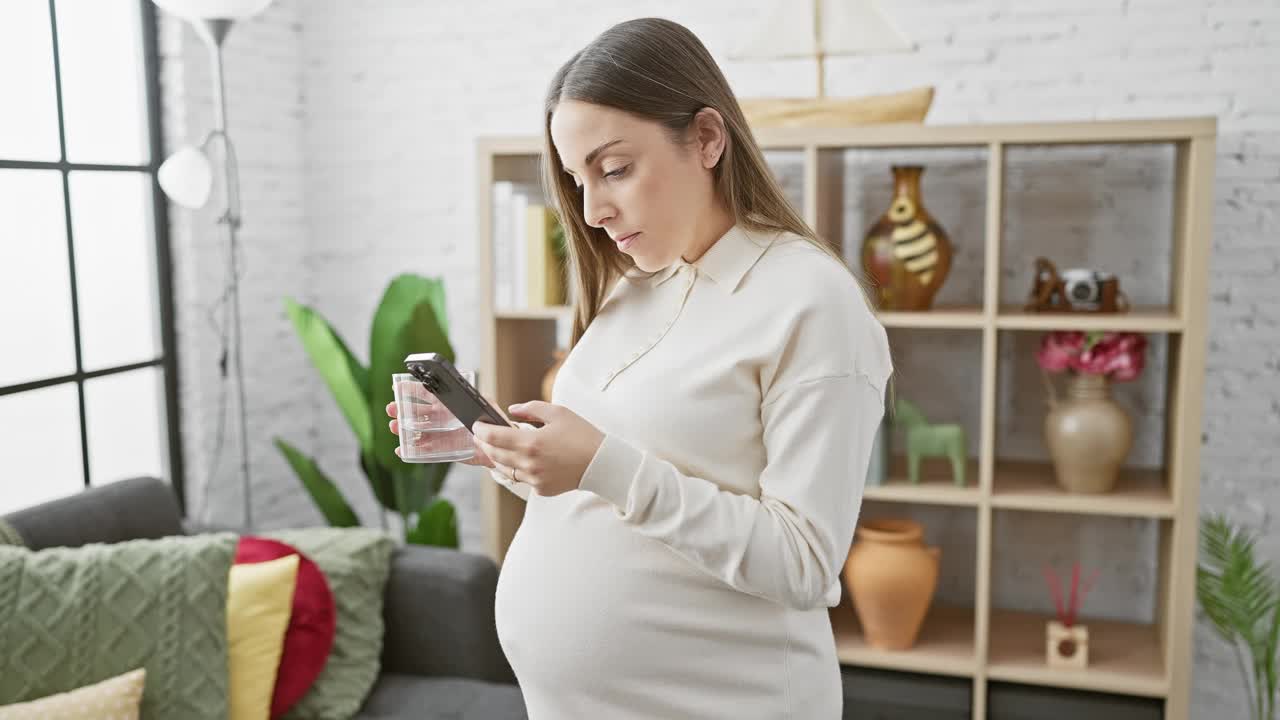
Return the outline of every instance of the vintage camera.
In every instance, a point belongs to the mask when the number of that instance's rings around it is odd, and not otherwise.
[[[1103,313],[1124,312],[1128,310],[1128,301],[1119,288],[1119,281],[1113,274],[1088,268],[1073,268],[1059,272],[1047,258],[1038,258],[1036,262],[1035,281],[1026,309],[1032,311],[1096,312]]]
[[[1095,311],[1102,309],[1105,296],[1115,294],[1107,287],[1114,286],[1117,282],[1114,276],[1105,272],[1084,268],[1074,268],[1061,271],[1064,294],[1073,307],[1080,310]]]

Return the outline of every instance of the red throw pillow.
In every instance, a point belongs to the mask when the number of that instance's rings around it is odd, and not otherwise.
[[[324,574],[315,563],[295,548],[283,542],[255,536],[241,536],[234,559],[237,564],[263,562],[294,554],[300,557],[290,620],[287,628],[270,711],[271,720],[279,718],[306,694],[322,671],[332,648],[336,625],[336,611],[334,599]]]

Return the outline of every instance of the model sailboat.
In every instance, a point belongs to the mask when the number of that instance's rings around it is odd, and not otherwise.
[[[740,100],[749,122],[756,126],[844,126],[854,124],[903,122],[922,122],[932,102],[934,87],[921,87],[890,94],[855,98],[829,98],[825,92],[825,57],[914,50],[915,46],[880,11],[875,0],[778,0],[753,35],[729,56],[731,60],[816,59],[818,96],[811,98],[762,98]]]

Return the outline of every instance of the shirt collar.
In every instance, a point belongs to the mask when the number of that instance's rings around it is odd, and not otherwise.
[[[652,276],[652,284],[656,286],[662,284],[676,274],[682,266],[691,265],[711,278],[713,282],[731,295],[737,288],[746,274],[754,265],[777,237],[777,233],[752,231],[737,223],[710,247],[697,261],[690,263],[681,258]]]

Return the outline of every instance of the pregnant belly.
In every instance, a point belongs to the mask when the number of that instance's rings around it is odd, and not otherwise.
[[[784,701],[788,651],[791,671],[803,665],[804,647],[794,639],[788,648],[788,621],[782,606],[735,590],[699,569],[656,540],[644,536],[620,520],[612,507],[590,492],[572,492],[552,498],[531,497],[521,525],[504,560],[496,595],[496,617],[501,643],[526,695],[592,693],[618,698],[645,688],[662,688],[663,698],[728,696],[745,701],[777,705]]]

